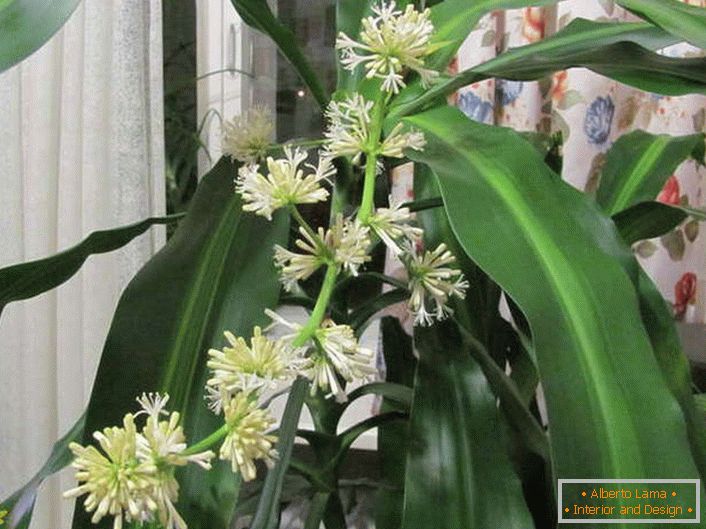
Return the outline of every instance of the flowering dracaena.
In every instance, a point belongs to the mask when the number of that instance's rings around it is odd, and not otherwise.
[[[439,73],[425,67],[424,59],[439,48],[430,42],[435,28],[430,20],[430,10],[418,11],[410,4],[402,11],[397,9],[395,2],[384,1],[373,7],[373,14],[362,21],[363,28],[357,41],[341,31],[335,45],[341,52],[341,62],[345,68],[352,70],[361,65],[365,68],[367,78],[379,78],[383,80],[382,89],[387,92],[398,93],[400,88],[405,86],[404,73],[406,69],[416,71],[425,86]]]
[[[277,437],[270,432],[276,421],[263,404],[265,393],[302,375],[310,380],[312,396],[320,391],[343,402],[347,397],[344,384],[367,379],[375,374],[373,351],[361,346],[352,326],[333,322],[327,311],[340,275],[356,276],[371,261],[370,252],[379,239],[402,261],[408,272],[409,308],[415,317],[415,324],[428,325],[451,314],[450,300],[464,297],[468,284],[455,266],[455,258],[443,244],[432,251],[419,251],[422,234],[408,208],[398,205],[374,209],[375,181],[383,166],[379,158],[402,158],[406,149],[423,150],[426,144],[424,134],[397,124],[383,134],[383,124],[390,97],[404,85],[404,74],[414,70],[426,84],[438,74],[425,66],[424,59],[440,47],[430,42],[434,31],[429,10],[417,11],[411,5],[400,11],[394,2],[383,1],[373,8],[373,15],[364,19],[359,42],[342,33],[336,42],[345,68],[365,67],[367,78],[381,78],[384,96],[373,102],[356,93],[330,104],[326,112],[327,126],[317,165],[307,164],[308,152],[296,146],[285,146],[281,157],[268,156],[275,125],[268,111],[258,107],[224,125],[223,153],[244,163],[236,176],[235,190],[242,198],[243,210],[271,220],[274,212],[286,207],[301,226],[293,248],[275,246],[274,261],[284,288],[293,291],[322,268],[327,270],[309,321],[303,325],[286,321],[272,310],[265,310],[273,321],[290,329],[291,334],[273,340],[257,326],[247,338],[225,331],[226,347],[208,350],[207,365],[210,371],[205,390],[213,412],[222,418],[221,428],[197,444],[188,447],[179,412],[167,412],[168,395],[144,394],[138,400],[142,410],[125,415],[122,425],[93,433],[98,446],[71,445],[78,486],[64,494],[68,497],[86,496],[84,506],[96,524],[105,516],[113,516],[113,529],[122,529],[124,523],[158,523],[168,529],[186,529],[186,523],[175,507],[180,495],[175,470],[191,463],[210,470],[214,449],[246,482],[256,478],[258,460],[271,468],[277,460]],[[329,227],[311,228],[296,207],[325,201],[330,196],[326,187],[337,173],[332,159],[347,156],[356,164],[365,159],[365,174],[360,208],[355,218],[336,213]]]

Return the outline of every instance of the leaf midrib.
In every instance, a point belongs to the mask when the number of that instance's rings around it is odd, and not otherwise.
[[[591,359],[603,357],[602,353],[591,345],[591,332],[581,323],[586,321],[586,311],[581,309],[565,292],[582,292],[584,289],[573,289],[574,285],[582,285],[562,251],[553,252],[556,261],[552,262],[537,248],[545,247],[556,248],[552,240],[542,236],[542,230],[528,230],[527,226],[538,225],[531,210],[527,207],[523,196],[507,186],[498,186],[490,179],[485,179],[486,183],[495,189],[498,195],[508,205],[508,209],[518,221],[514,224],[519,227],[526,236],[535,255],[541,264],[564,318],[571,341],[576,345],[577,357],[581,364],[582,371],[588,375],[588,384],[591,388],[591,401],[598,406],[598,410],[604,421],[593,421],[594,425],[603,433],[603,437],[609,447],[608,454],[611,475],[623,475],[621,461],[631,459],[624,454],[626,446],[638,446],[632,429],[629,430],[632,438],[625,443],[620,443],[607,425],[612,424],[629,424],[630,420],[626,413],[621,413],[621,407],[612,405],[612,401],[603,395],[600,373],[593,369]],[[483,174],[495,172],[496,165],[483,159],[477,154],[472,157],[438,133],[434,132],[437,137],[452,149],[471,166],[475,166]],[[591,299],[583,296],[589,307],[594,305]],[[442,186],[442,194],[446,203],[448,198]]]

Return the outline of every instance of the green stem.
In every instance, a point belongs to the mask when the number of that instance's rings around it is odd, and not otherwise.
[[[313,336],[315,332],[320,326],[325,316],[328,305],[334,289],[338,272],[338,266],[334,264],[328,264],[325,277],[315,306],[306,324],[300,330],[293,342],[293,346],[297,347],[301,347]]]
[[[381,92],[381,96],[376,102],[371,116],[370,133],[367,146],[365,175],[362,199],[357,218],[361,223],[366,224],[374,209],[374,199],[378,156],[379,158],[380,147],[385,111],[389,98],[386,98]]]
[[[228,435],[229,427],[226,423],[223,426],[199,442],[186,449],[182,454],[183,456],[193,455],[207,450],[220,441]]]
[[[298,210],[296,206],[292,204],[289,208],[291,213],[293,217],[297,222],[307,233],[313,240],[318,242],[319,238],[316,233],[313,229],[304,218]]]

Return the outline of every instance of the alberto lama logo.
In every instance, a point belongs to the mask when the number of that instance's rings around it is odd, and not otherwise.
[[[630,479],[622,480],[558,479],[559,523],[569,523],[576,521],[599,523],[618,523],[622,521],[637,521],[667,523],[697,523],[700,519],[700,501],[701,491],[700,480],[696,479],[681,480],[677,479]]]

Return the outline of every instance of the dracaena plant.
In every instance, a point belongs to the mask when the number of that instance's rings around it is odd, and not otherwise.
[[[339,90],[329,99],[294,38],[261,0],[232,0],[243,21],[270,35],[322,106],[326,123],[322,138],[273,145],[273,116],[260,106],[224,125],[224,157],[205,178],[172,241],[133,279],[119,305],[103,354],[87,414],[62,441],[33,482],[3,503],[11,527],[26,527],[38,482],[70,462],[78,484],[64,495],[79,498],[73,527],[82,529],[95,523],[176,529],[227,528],[242,511],[237,501],[241,482],[260,482],[250,527],[272,529],[278,525],[286,477],[304,476],[310,502],[305,528],[345,528],[341,473],[349,449],[359,435],[377,426],[382,465],[377,484],[377,528],[542,528],[556,525],[556,478],[699,478],[706,469],[706,428],[691,389],[687,366],[667,305],[631,253],[631,244],[669,232],[688,218],[704,219],[703,211],[657,203],[656,196],[676,167],[689,157],[704,162],[704,134],[673,137],[636,132],[619,139],[609,151],[595,197],[580,193],[558,179],[555,155],[540,138],[473,122],[445,102],[457,88],[489,78],[532,80],[569,67],[583,66],[640,89],[671,95],[706,92],[705,60],[668,58],[654,51],[683,40],[702,47],[706,26],[704,11],[672,0],[618,0],[645,22],[603,23],[578,20],[544,41],[515,49],[451,77],[444,70],[479,18],[493,10],[555,3],[551,1],[442,0],[429,7],[411,2],[340,0],[337,4]],[[0,306],[53,288],[75,272],[89,254],[117,248],[152,225],[180,219],[154,219],[101,234],[56,257],[0,270]],[[413,342],[390,317],[381,322],[387,381],[378,381],[373,352],[360,345],[360,334],[381,309],[402,303],[414,324]],[[389,203],[385,191],[392,166],[413,162],[415,202]],[[382,395],[382,413],[339,433],[339,421],[351,401],[370,394]],[[0,34],[0,43],[21,58],[43,39],[41,31],[22,41],[11,31]],[[404,269],[404,277],[385,276],[374,256],[383,248]],[[329,226],[310,225],[305,206],[330,202]],[[289,302],[309,309],[304,322],[286,321],[275,309]],[[287,392],[287,406],[279,425],[268,409],[273,397]],[[297,435],[311,445],[313,464],[292,455]],[[296,430],[305,403],[313,416],[315,431]],[[540,416],[536,394],[541,384],[548,426]],[[0,8],[0,24],[8,24],[12,13]],[[498,309],[504,296],[511,318]]]

